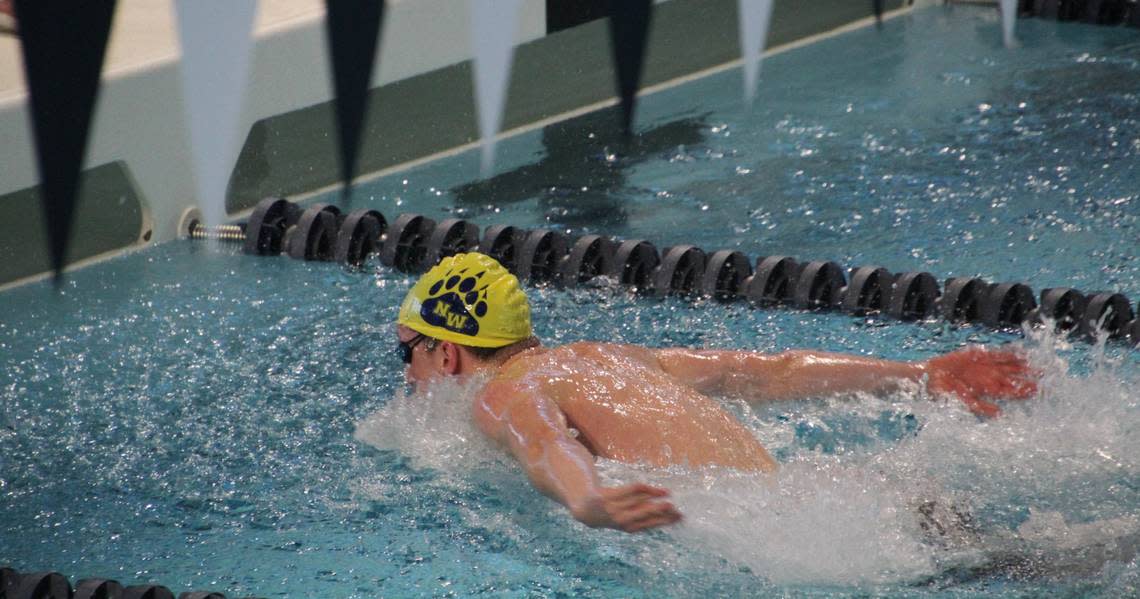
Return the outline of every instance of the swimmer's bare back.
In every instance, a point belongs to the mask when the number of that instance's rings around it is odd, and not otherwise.
[[[635,346],[594,343],[574,343],[551,349],[536,349],[512,358],[501,368],[481,396],[486,401],[499,390],[544,397],[556,405],[565,427],[576,435],[575,439],[594,455],[629,463],[642,463],[654,466],[680,465],[690,467],[714,465],[753,471],[775,471],[776,463],[745,426],[712,399],[665,370],[657,357],[657,351]]]

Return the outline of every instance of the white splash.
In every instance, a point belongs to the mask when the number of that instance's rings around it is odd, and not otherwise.
[[[474,77],[479,125],[482,149],[481,160],[481,173],[485,177],[491,173],[494,161],[495,137],[500,130],[506,99],[506,92],[510,77],[513,45],[518,25],[518,16],[522,0],[470,0],[472,49],[474,58]]]
[[[638,470],[622,464],[607,463],[602,466],[606,475],[616,481],[643,480],[669,489],[685,520],[669,532],[673,538],[694,552],[710,553],[746,567],[776,584],[822,583],[877,583],[920,578],[935,573],[934,549],[925,543],[916,510],[921,503],[935,498],[916,484],[900,484],[884,472],[828,456],[816,456],[811,459],[783,464],[777,476],[721,470],[657,472]]]
[[[182,80],[199,206],[207,227],[221,224],[226,216],[225,195],[230,175],[239,151],[239,122],[247,80],[252,44],[251,30],[257,6],[256,0],[175,0],[179,33],[182,47]]]
[[[422,393],[407,393],[400,391],[386,404],[357,425],[354,438],[380,449],[395,450],[410,458],[417,467],[434,469],[443,472],[463,472],[477,466],[502,463],[509,457],[477,429],[471,416],[471,398],[482,381],[473,379],[465,384],[450,380],[437,383]]]
[[[750,103],[754,100],[762,55],[768,34],[773,4],[772,0],[738,0],[739,26],[739,31],[744,73],[744,92],[746,100]]]

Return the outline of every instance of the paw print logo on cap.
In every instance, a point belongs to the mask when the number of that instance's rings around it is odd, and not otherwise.
[[[420,313],[421,317],[429,324],[441,327],[460,334],[475,337],[479,331],[479,319],[485,316],[488,310],[487,299],[487,285],[478,286],[486,271],[468,274],[466,268],[458,271],[450,271],[429,288],[429,297],[423,301]]]

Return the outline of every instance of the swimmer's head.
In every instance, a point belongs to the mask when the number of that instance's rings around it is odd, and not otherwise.
[[[404,299],[397,320],[398,324],[431,338],[477,348],[500,348],[531,338],[532,330],[528,300],[519,283],[518,279],[493,258],[479,253],[467,253],[445,258],[420,278]]]

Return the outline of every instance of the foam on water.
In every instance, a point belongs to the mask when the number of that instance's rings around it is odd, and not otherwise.
[[[354,434],[355,438],[383,450],[395,450],[410,458],[416,467],[435,469],[447,473],[459,473],[506,462],[507,456],[475,427],[470,410],[470,397],[484,381],[473,379],[466,382],[451,380],[440,381],[421,393],[413,393],[401,388],[382,408],[359,423]]]
[[[862,585],[901,584],[998,572],[1029,577],[1090,574],[1123,567],[1122,580],[1134,580],[1140,521],[1133,510],[1140,500],[1140,437],[1136,430],[1138,397],[1131,377],[1118,371],[1102,354],[1088,376],[1072,375],[1057,350],[1064,342],[1041,335],[1027,343],[1032,362],[1045,373],[1039,398],[1006,405],[1003,417],[983,422],[957,404],[929,400],[919,387],[884,398],[839,398],[748,407],[726,403],[780,459],[781,469],[774,477],[719,469],[657,469],[599,459],[601,476],[612,483],[643,481],[670,489],[686,520],[663,534],[640,535],[630,542],[608,531],[588,531],[532,489],[523,508],[551,514],[566,529],[594,535],[625,551],[630,561],[646,572],[719,569],[730,563],[777,585]],[[399,394],[357,426],[356,439],[409,456],[415,467],[437,470],[450,485],[466,487],[473,477],[493,476],[506,484],[527,485],[507,453],[486,440],[471,422],[467,399],[478,382],[463,385],[443,382],[424,394]],[[514,536],[532,534],[502,520],[500,530]],[[884,422],[915,422],[899,431],[885,432]],[[835,443],[819,443],[819,435],[835,437]]]

